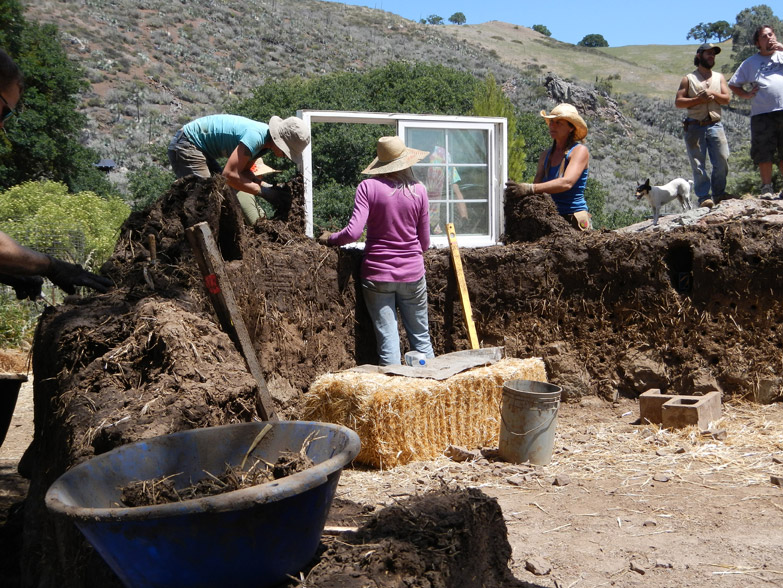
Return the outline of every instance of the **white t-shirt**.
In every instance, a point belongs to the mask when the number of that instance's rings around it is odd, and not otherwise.
[[[769,56],[763,56],[757,53],[749,57],[742,63],[728,82],[729,86],[741,86],[746,83],[758,83],[759,91],[751,101],[751,116],[775,111],[783,110],[783,52],[777,51]]]

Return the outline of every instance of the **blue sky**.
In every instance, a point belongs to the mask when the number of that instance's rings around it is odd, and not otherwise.
[[[689,30],[700,23],[723,20],[735,25],[737,14],[746,8],[766,4],[772,8],[776,16],[780,18],[780,10],[775,8],[776,3],[759,0],[748,1],[714,0],[707,2],[691,2],[679,0],[635,0],[598,2],[567,0],[538,2],[501,0],[360,0],[341,3],[380,9],[416,21],[434,14],[442,17],[447,24],[449,16],[460,11],[466,16],[467,24],[477,24],[494,20],[531,27],[535,24],[543,24],[551,31],[552,37],[564,42],[576,44],[587,34],[600,33],[611,46],[660,44],[667,45],[695,44],[694,40],[685,39]]]

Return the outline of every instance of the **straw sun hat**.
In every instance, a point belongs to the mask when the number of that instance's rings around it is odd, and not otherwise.
[[[367,175],[375,175],[400,171],[409,168],[414,164],[428,156],[429,152],[406,147],[402,139],[398,136],[382,137],[378,140],[376,147],[377,156],[366,169],[360,173]]]
[[[551,120],[560,119],[568,121],[575,129],[574,140],[579,141],[585,138],[588,133],[588,128],[585,122],[579,114],[576,108],[570,104],[563,103],[554,107],[548,115],[544,109],[539,112],[549,126]]]
[[[260,177],[269,174],[273,173],[277,173],[279,170],[274,169],[264,163],[262,159],[258,158],[253,164],[250,168],[250,170],[255,176]]]

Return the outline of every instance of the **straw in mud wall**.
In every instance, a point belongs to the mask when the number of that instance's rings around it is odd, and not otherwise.
[[[361,450],[355,461],[380,468],[392,468],[415,460],[430,459],[439,455],[451,444],[470,448],[497,446],[503,382],[514,378],[547,382],[543,359],[539,358],[505,358],[489,366],[470,369],[444,380],[439,380],[347,371],[323,375],[313,383],[305,397],[304,419],[341,424],[357,432],[361,441]]]

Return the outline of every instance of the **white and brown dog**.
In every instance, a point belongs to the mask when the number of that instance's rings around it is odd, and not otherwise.
[[[637,200],[645,197],[653,210],[653,224],[657,226],[661,207],[665,204],[678,198],[684,212],[691,209],[690,193],[693,187],[693,181],[677,178],[661,186],[651,186],[649,177],[645,183],[638,186],[635,193]]]

